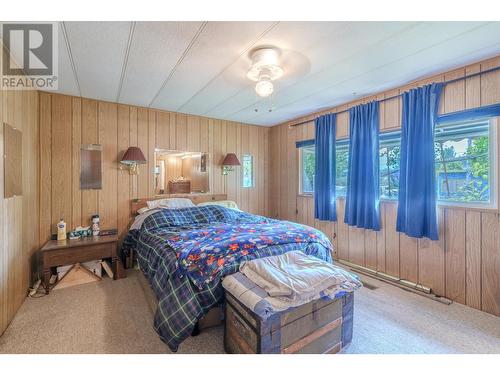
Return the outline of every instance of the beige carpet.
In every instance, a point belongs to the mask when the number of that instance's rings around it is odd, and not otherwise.
[[[147,302],[137,271],[131,271],[127,278],[116,281],[109,280],[53,291],[50,295],[36,299],[27,299],[0,340],[0,353],[170,353],[169,349],[160,341],[152,326],[153,313]],[[364,288],[356,293],[355,302],[354,336],[352,344],[343,352],[350,353],[500,353],[500,318],[457,304],[448,306],[408,292],[373,279],[366,279],[370,284],[376,286],[375,290]],[[214,327],[203,332],[198,336],[189,338],[181,346],[179,353],[223,353],[223,327]]]

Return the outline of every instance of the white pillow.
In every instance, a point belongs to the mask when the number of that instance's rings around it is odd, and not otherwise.
[[[159,207],[162,203],[165,204],[168,199],[166,198],[162,199],[160,199],[149,201],[147,201],[147,205],[149,209],[155,208]]]
[[[142,214],[147,211],[151,209],[148,207],[143,207],[137,210],[137,214],[140,214],[138,215]]]
[[[227,200],[223,200],[221,201],[210,201],[199,203],[198,206],[202,206],[215,205],[221,206],[227,208],[239,210],[239,209],[237,205],[234,201]]]
[[[164,198],[162,199],[155,200],[151,201],[148,201],[147,204],[149,209],[160,207],[171,208],[176,208],[193,207],[195,206],[191,200],[187,198]]]

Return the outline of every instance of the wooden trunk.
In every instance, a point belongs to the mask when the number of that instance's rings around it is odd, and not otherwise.
[[[226,292],[224,344],[227,353],[274,354],[284,353],[282,354],[301,353],[306,354],[337,353],[352,341],[353,310],[353,292],[331,301],[317,300],[281,313],[276,313],[264,321],[230,294]]]
[[[171,194],[182,194],[184,193],[189,194],[191,191],[191,182],[189,181],[179,181],[175,182],[169,181],[168,184],[168,193]]]

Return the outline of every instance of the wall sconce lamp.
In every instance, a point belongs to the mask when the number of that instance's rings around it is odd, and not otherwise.
[[[136,147],[129,147],[119,162],[123,165],[119,168],[122,169],[127,166],[131,175],[137,175],[138,171],[137,164],[143,164],[147,163],[143,153],[140,148]]]
[[[228,175],[228,173],[234,170],[233,166],[241,166],[240,162],[237,157],[234,153],[228,153],[225,157],[222,164],[223,168],[222,173],[224,175]]]

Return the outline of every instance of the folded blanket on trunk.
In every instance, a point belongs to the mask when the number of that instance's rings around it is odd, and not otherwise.
[[[244,262],[240,265],[240,272],[266,292],[270,298],[266,298],[277,311],[304,304],[326,296],[334,297],[339,291],[351,292],[363,286],[357,276],[341,268],[316,258],[311,257],[299,251],[293,251],[281,255],[268,257]]]

